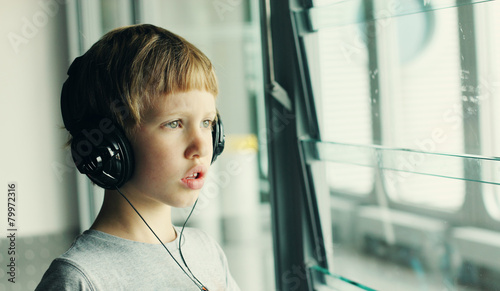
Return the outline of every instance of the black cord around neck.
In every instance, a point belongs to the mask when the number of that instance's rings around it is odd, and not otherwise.
[[[194,276],[186,262],[182,253],[181,243],[182,237],[183,232],[186,225],[193,212],[198,201],[198,199],[197,198],[191,210],[182,227],[179,238],[179,250],[180,256],[184,264],[188,270],[193,276],[196,281],[203,287],[201,290],[206,290],[208,291],[198,279]]]
[[[118,187],[114,187],[119,193],[128,203],[138,215],[145,224],[164,248],[179,267],[186,275],[200,290],[205,291],[209,291],[196,277],[191,271],[188,266],[182,254],[181,245],[182,234],[185,226],[188,220],[193,212],[198,200],[196,200],[187,218],[182,227],[181,232],[179,238],[179,252],[182,260],[185,266],[191,275],[191,277],[175,258],[165,245],[161,240],[156,234],[143,217],[133,205],[127,197],[122,193]]]

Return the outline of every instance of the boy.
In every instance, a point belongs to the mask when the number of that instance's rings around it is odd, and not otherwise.
[[[240,290],[230,275],[224,253],[215,241],[199,230],[173,227],[171,220],[171,207],[186,207],[195,204],[210,165],[222,150],[224,145],[222,125],[218,117],[215,104],[218,88],[212,64],[204,54],[184,39],[164,29],[150,25],[136,25],[116,29],[106,34],[86,53],[75,60],[68,70],[68,79],[62,87],[61,105],[64,124],[71,134],[72,155],[78,169],[98,185],[106,189],[102,208],[91,228],[80,235],[66,253],[54,260],[36,290]]]

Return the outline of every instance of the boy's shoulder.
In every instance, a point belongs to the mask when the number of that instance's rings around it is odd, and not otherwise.
[[[122,242],[126,240],[94,230],[87,230],[78,236],[74,241],[69,249],[58,258],[70,261],[81,262],[96,260],[101,260],[102,258],[120,254],[127,251],[127,244]]]
[[[114,250],[105,244],[93,235],[91,231],[86,231],[78,236],[67,251],[52,262],[49,268],[44,275],[39,285],[36,290],[96,290],[96,287],[90,274],[89,269],[96,269],[100,268],[101,262],[105,262],[106,258],[102,256],[103,252]]]

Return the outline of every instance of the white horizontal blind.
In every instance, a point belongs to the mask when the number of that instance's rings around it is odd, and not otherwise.
[[[318,37],[320,56],[321,78],[321,105],[319,109],[322,117],[321,123],[323,127],[322,140],[358,144],[372,144],[371,102],[369,85],[368,54],[364,39],[363,30],[361,24],[353,24],[344,26],[323,29],[318,32]],[[327,172],[329,184],[333,191],[358,195],[368,195],[373,186],[374,172],[372,168],[343,164],[328,164]],[[360,9],[356,11],[340,11],[337,13],[359,13]]]
[[[323,140],[359,144],[372,144],[370,93],[368,74],[368,54],[361,28],[358,24],[344,26],[325,29],[318,32],[320,56],[322,104],[321,108],[323,119],[321,123],[325,126],[322,134]],[[364,167],[342,164],[329,164],[327,168],[327,175],[330,186],[334,191],[358,195],[368,195],[373,185],[373,169]]]

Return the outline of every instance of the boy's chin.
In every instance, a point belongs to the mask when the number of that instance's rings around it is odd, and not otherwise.
[[[200,191],[198,190],[196,191],[192,191],[197,193],[190,193],[189,197],[182,197],[186,199],[182,199],[176,202],[175,205],[170,205],[176,208],[183,208],[192,207],[198,198],[199,196]]]

